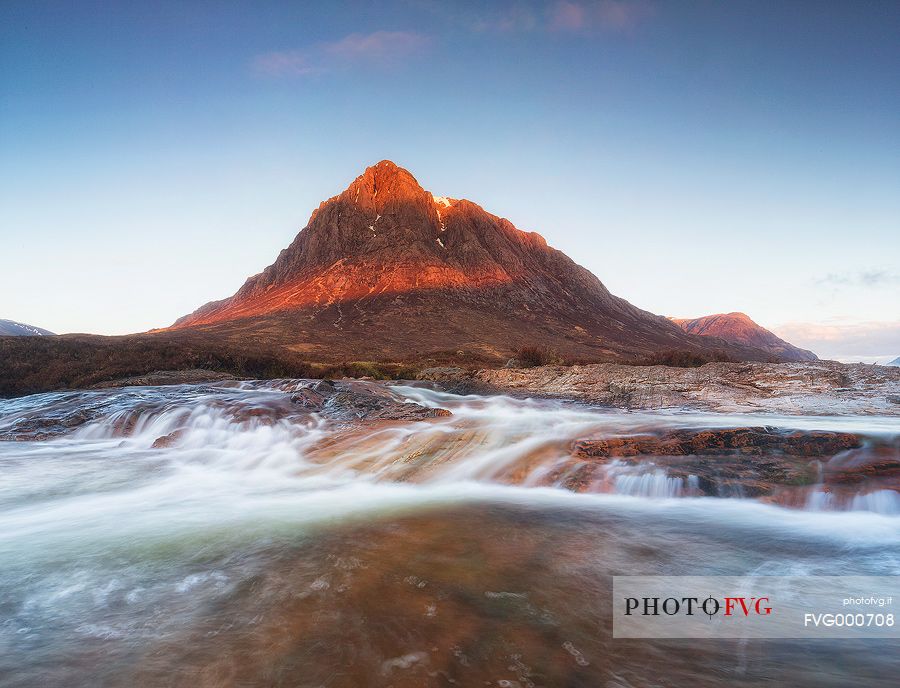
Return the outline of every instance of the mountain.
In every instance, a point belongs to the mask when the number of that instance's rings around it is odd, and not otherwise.
[[[756,323],[744,313],[735,312],[731,313],[711,315],[693,319],[672,319],[672,321],[681,327],[685,332],[706,337],[714,337],[731,343],[747,345],[767,352],[776,358],[786,361],[814,361],[819,359],[813,352],[793,346]]]
[[[883,365],[890,366],[900,367],[900,357],[898,357],[889,362]]]
[[[471,201],[432,195],[423,189],[409,172],[386,160],[366,169],[344,192],[320,204],[291,244],[263,272],[248,279],[232,297],[207,304],[176,322],[164,332],[193,331],[237,341],[251,340],[280,345],[314,359],[387,360],[420,360],[445,352],[460,352],[495,361],[507,359],[518,347],[535,346],[551,349],[572,360],[631,359],[674,349],[703,354],[724,353],[734,358],[763,360],[769,355],[753,348],[691,336],[663,317],[648,313],[611,294],[593,274],[547,244],[539,234],[519,230],[509,221],[491,214]]]
[[[0,336],[49,336],[54,335],[54,333],[44,329],[10,320],[0,319]]]

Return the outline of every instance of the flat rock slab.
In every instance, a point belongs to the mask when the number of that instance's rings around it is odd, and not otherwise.
[[[695,368],[601,364],[566,366],[548,366],[526,369],[489,369],[454,377],[446,370],[442,376],[435,372],[429,377],[447,385],[466,380],[497,392],[570,399],[605,406],[633,409],[685,408],[727,413],[767,412],[794,415],[873,415],[900,416],[900,368],[859,364],[848,365],[830,361],[804,363],[711,363]]]
[[[756,456],[775,453],[799,457],[831,458],[839,452],[862,447],[863,439],[854,433],[817,431],[787,431],[769,427],[749,427],[724,429],[677,430],[658,435],[645,435],[578,440],[573,447],[575,455],[583,457],[630,457],[642,455],[669,456]]]

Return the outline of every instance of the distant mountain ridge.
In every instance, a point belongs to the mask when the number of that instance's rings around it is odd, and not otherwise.
[[[749,316],[740,312],[711,315],[693,319],[680,319],[672,318],[673,322],[680,326],[685,332],[706,337],[714,337],[728,342],[750,346],[768,352],[775,358],[786,361],[814,361],[819,359],[813,352],[796,347],[778,337],[773,333],[754,322]]]
[[[12,320],[0,319],[0,336],[52,336],[56,334],[48,330]]]
[[[409,172],[386,159],[366,169],[344,192],[320,204],[303,230],[266,270],[248,280],[232,297],[207,304],[175,322],[167,331],[196,331],[227,338],[256,338],[315,356],[350,357],[362,360],[411,360],[438,351],[470,351],[495,360],[506,358],[518,347],[537,346],[553,349],[571,360],[608,360],[636,358],[673,349],[705,354],[721,351],[736,359],[765,360],[773,355],[742,343],[718,342],[688,334],[665,318],[640,309],[610,293],[593,274],[553,248],[537,233],[520,231],[507,220],[491,214],[473,202],[434,195],[424,190]]]

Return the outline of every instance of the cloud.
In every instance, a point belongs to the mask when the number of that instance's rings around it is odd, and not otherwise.
[[[547,3],[537,3],[532,0],[517,0],[505,3],[500,2],[484,3],[479,6],[467,6],[462,3],[449,3],[437,0],[407,0],[408,4],[435,17],[440,23],[442,27],[453,26],[476,33],[489,32],[512,33],[523,33],[532,31],[541,27]]]
[[[310,64],[308,56],[300,51],[281,51],[262,54],[255,57],[253,61],[254,71],[260,75],[273,76],[298,76],[312,74],[322,70]]]
[[[599,30],[610,31],[628,31],[653,14],[652,7],[648,4],[639,0],[588,0],[584,1],[562,0],[551,6],[549,14],[549,26],[551,30],[563,32],[586,32]]]
[[[552,11],[551,20],[551,28],[564,31],[575,31],[583,29],[587,23],[587,13],[584,6],[580,2],[558,2]]]
[[[358,60],[388,60],[402,58],[418,51],[428,45],[428,40],[424,35],[414,32],[394,31],[378,31],[368,34],[353,33],[335,42],[323,45],[324,52],[338,58],[351,61]]]
[[[798,322],[788,323],[772,329],[778,336],[797,346],[810,349],[823,358],[838,358],[893,357],[900,356],[900,321],[877,321],[857,322],[850,320],[835,319],[824,323],[814,323]]]
[[[530,32],[539,26],[538,17],[532,9],[526,6],[516,5],[504,8],[492,16],[488,17],[479,17],[472,22],[473,28],[477,31],[497,31],[503,33],[511,33]]]
[[[252,63],[253,70],[261,76],[276,77],[303,76],[332,71],[361,63],[374,64],[384,66],[414,55],[424,49],[430,42],[428,37],[420,33],[403,31],[377,31],[369,34],[353,33],[335,41],[318,43],[302,49],[271,52],[254,56]]]
[[[855,273],[830,273],[816,281],[819,284],[833,286],[851,286],[878,287],[896,284],[900,284],[900,274],[895,273],[888,270],[877,270],[868,270]]]
[[[568,32],[590,33],[599,31],[614,32],[627,32],[655,13],[651,0],[554,0],[550,2],[531,0],[517,0],[511,3],[484,3],[485,7],[469,10],[444,3],[425,0],[410,0],[414,6],[439,18],[442,24],[452,24],[474,32],[519,33],[528,33],[537,31],[561,33]]]

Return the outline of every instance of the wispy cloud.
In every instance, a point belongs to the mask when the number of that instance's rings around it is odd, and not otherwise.
[[[860,322],[849,319],[836,319],[823,323],[792,322],[772,329],[776,334],[795,345],[810,349],[823,358],[850,358],[900,356],[900,321]]]
[[[376,60],[380,61],[398,59],[417,52],[425,47],[429,42],[425,35],[414,32],[396,31],[378,31],[368,34],[353,33],[333,43],[322,44],[325,53],[344,60]]]
[[[335,41],[317,43],[302,49],[269,52],[253,57],[252,66],[257,74],[270,77],[304,76],[332,71],[362,63],[386,66],[419,53],[428,46],[430,40],[426,35],[407,31],[377,31],[369,34],[353,33]]]
[[[548,3],[531,0],[514,0],[510,2],[494,2],[471,6],[460,3],[450,3],[440,0],[405,0],[418,11],[426,12],[436,18],[443,27],[451,27],[477,33],[493,32],[508,33],[530,32],[543,26]]]
[[[503,33],[510,33],[529,32],[539,27],[539,15],[530,7],[526,5],[513,5],[500,8],[490,15],[476,16],[471,22],[471,28],[478,32],[489,31],[495,31]]]
[[[900,284],[900,274],[884,269],[876,269],[874,270],[866,270],[853,273],[849,272],[843,273],[830,273],[816,281],[820,284],[831,286],[851,286],[878,287],[890,285]]]
[[[485,7],[467,11],[459,7],[452,7],[445,3],[428,0],[409,0],[418,8],[429,12],[438,17],[444,24],[450,23],[475,32],[518,33],[541,32],[564,33],[627,32],[654,15],[654,7],[650,0],[554,0],[550,1],[520,0],[504,3],[485,3]]]
[[[268,76],[299,76],[313,74],[322,70],[310,63],[308,56],[303,51],[277,51],[258,55],[253,60],[253,69],[258,74]]]
[[[549,20],[549,27],[555,31],[571,32],[608,31],[626,31],[632,29],[653,14],[653,6],[639,0],[588,0],[582,1],[562,0],[550,7]]]

